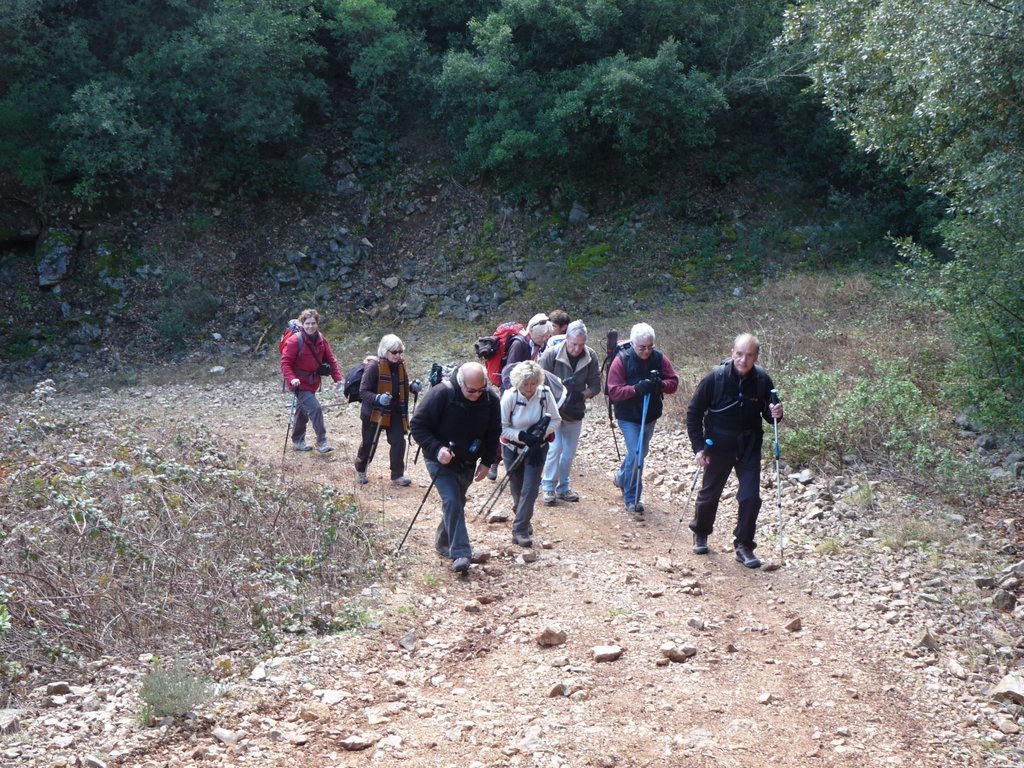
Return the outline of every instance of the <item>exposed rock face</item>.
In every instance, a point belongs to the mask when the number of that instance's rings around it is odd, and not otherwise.
[[[70,276],[78,244],[78,234],[71,230],[52,228],[47,230],[37,242],[36,248],[37,262],[38,284],[41,288],[53,287],[62,283]]]

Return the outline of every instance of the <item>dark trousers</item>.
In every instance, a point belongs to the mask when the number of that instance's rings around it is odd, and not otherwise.
[[[502,445],[503,457],[514,507],[515,514],[512,529],[514,535],[525,537],[532,536],[532,519],[543,473],[548,444],[544,442],[529,450],[527,455],[514,471],[510,471],[520,452],[507,445]]]
[[[442,500],[442,519],[435,532],[435,548],[438,553],[454,560],[460,557],[470,557],[472,553],[465,517],[465,505],[467,490],[474,480],[475,467],[471,465],[467,468],[456,471],[435,461],[425,460],[426,466]]]
[[[296,390],[294,393],[297,400],[297,407],[291,436],[292,442],[299,443],[304,441],[308,423],[312,424],[318,444],[325,442],[327,438],[323,414],[318,398],[314,392],[305,390]]]
[[[703,483],[696,500],[696,516],[688,525],[694,532],[707,536],[713,532],[720,498],[730,473],[734,468],[739,484],[737,496],[738,508],[738,519],[734,532],[734,545],[744,544],[753,549],[757,546],[754,540],[757,519],[762,503],[760,496],[760,441],[756,446],[751,446],[740,459],[729,453],[709,452],[710,462],[704,469]]]
[[[390,426],[381,428],[381,434],[386,436],[390,448],[389,452],[391,479],[396,479],[404,475],[405,441],[405,435],[402,420],[398,418],[392,417]],[[362,421],[362,441],[356,455],[355,470],[365,472],[368,465],[375,435],[377,434],[377,423],[367,418]]]

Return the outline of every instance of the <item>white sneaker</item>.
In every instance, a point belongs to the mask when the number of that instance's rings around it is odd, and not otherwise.
[[[325,454],[333,451],[333,448],[328,442],[324,441],[317,443],[317,449],[321,454]]]
[[[407,487],[412,484],[412,480],[404,476],[397,478],[391,480],[391,485],[395,487]]]
[[[356,476],[358,484],[366,484],[369,482],[367,474],[364,472],[356,471]]]
[[[553,491],[544,491],[543,493],[542,500],[544,504],[552,505],[556,503],[557,499],[557,494]]]

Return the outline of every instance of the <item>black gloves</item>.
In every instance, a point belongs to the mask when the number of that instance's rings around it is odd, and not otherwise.
[[[635,392],[639,395],[645,396],[649,394],[654,390],[655,386],[654,382],[650,379],[643,379],[635,384]]]
[[[417,395],[421,392],[422,384],[420,380],[416,379],[409,384],[409,389],[411,394]]]
[[[532,448],[536,447],[541,442],[541,436],[531,431],[520,431],[518,436],[520,442],[526,445],[527,447]]]

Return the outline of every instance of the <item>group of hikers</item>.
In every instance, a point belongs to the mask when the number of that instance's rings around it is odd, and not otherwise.
[[[570,481],[588,401],[602,392],[602,369],[606,372],[605,390],[627,447],[612,481],[622,494],[625,513],[633,520],[644,521],[643,466],[666,397],[678,391],[679,378],[666,354],[655,347],[655,329],[643,322],[633,325],[627,344],[611,339],[605,366],[587,342],[588,327],[562,310],[534,315],[527,324],[502,325],[494,336],[480,339],[492,359],[488,365],[475,361],[461,363],[446,374],[435,364],[422,402],[417,402],[421,383],[410,379],[404,361],[405,346],[399,337],[389,333],[380,340],[376,355],[365,359],[358,388],[363,435],[355,459],[356,482],[368,483],[367,468],[382,434],[388,440],[391,485],[407,487],[405,434],[409,433],[423,454],[426,468],[442,500],[442,518],[435,531],[435,548],[457,574],[468,573],[473,556],[465,515],[466,494],[473,481],[497,480],[498,464],[503,463],[513,502],[512,543],[523,548],[533,547],[533,513],[538,497],[547,505],[581,500]],[[690,526],[695,554],[707,554],[722,492],[732,471],[738,478],[738,520],[732,534],[736,560],[750,569],[762,565],[754,553],[756,525],[761,506],[760,477],[764,423],[777,425],[784,415],[772,380],[757,363],[760,347],[757,337],[745,332],[734,339],[730,356],[699,381],[686,411],[686,429],[702,482]],[[340,391],[346,382],[328,341],[319,330],[319,312],[307,308],[281,343],[281,369],[287,387],[294,393],[290,437],[294,451],[313,451],[306,441],[307,424],[312,424],[320,453],[332,451],[316,391],[328,375]]]

